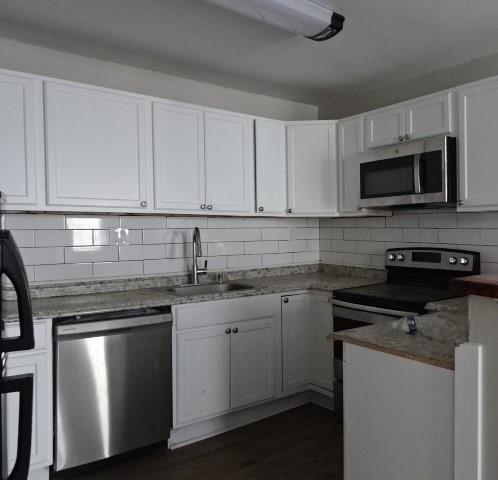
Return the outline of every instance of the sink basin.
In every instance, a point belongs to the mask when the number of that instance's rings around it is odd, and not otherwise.
[[[247,289],[251,289],[255,287],[234,283],[213,283],[211,284],[185,285],[169,288],[168,287],[168,291],[176,295],[181,296],[189,296],[198,295],[215,294]]]

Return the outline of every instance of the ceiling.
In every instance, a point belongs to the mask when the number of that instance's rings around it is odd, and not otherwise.
[[[332,40],[316,43],[199,0],[0,0],[0,35],[22,41],[60,50],[150,69],[214,84],[317,105],[330,96],[353,95],[378,88],[386,84],[400,82],[498,52],[498,1],[489,0],[314,0],[345,15],[344,31]]]

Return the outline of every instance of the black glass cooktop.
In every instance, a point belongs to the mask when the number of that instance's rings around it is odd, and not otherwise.
[[[390,283],[382,283],[373,285],[363,286],[339,290],[334,291],[334,298],[340,300],[361,305],[372,306],[416,313],[424,313],[426,303],[462,296],[457,292],[446,287],[442,287],[430,285],[421,285]]]

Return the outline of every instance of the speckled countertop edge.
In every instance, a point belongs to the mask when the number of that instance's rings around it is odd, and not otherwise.
[[[186,297],[180,297],[168,291],[168,287],[142,289],[113,292],[85,294],[32,299],[34,319],[53,319],[69,316],[112,312],[133,309],[171,306],[179,304],[195,303],[216,300],[245,297],[304,290],[319,290],[331,292],[335,289],[378,283],[378,279],[349,276],[342,276],[330,273],[303,273],[292,275],[282,275],[270,277],[252,278],[241,279],[237,282],[246,285],[251,288],[218,294],[198,295]],[[17,308],[14,301],[5,302],[4,318],[6,322],[17,322]]]

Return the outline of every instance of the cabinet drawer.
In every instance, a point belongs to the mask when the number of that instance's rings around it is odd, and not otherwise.
[[[49,338],[48,325],[48,321],[34,323],[34,331],[35,349],[29,352],[32,352],[40,350],[44,350],[48,348]],[[19,327],[19,323],[13,323],[11,324],[7,324],[5,331],[6,331],[6,337],[16,337],[20,335]],[[13,352],[8,355],[14,357],[19,354],[26,355],[26,352]]]
[[[274,315],[280,305],[279,296],[271,295],[265,295],[246,298],[242,298],[212,301],[194,304],[180,305],[173,308],[173,315],[177,331],[216,325],[266,317]]]

